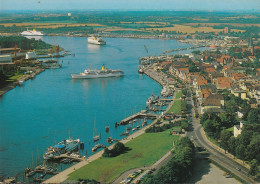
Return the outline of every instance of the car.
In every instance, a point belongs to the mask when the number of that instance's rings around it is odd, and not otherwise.
[[[126,182],[126,180],[123,180],[119,183],[121,184],[125,184]]]
[[[224,177],[228,178],[232,178],[232,175],[229,174]]]
[[[235,169],[239,171],[241,171],[241,168],[237,167]]]
[[[134,183],[138,184],[142,181],[138,180]]]

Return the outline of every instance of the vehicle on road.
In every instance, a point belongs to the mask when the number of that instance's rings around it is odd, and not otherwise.
[[[237,167],[235,169],[239,171],[241,171],[241,168]]]

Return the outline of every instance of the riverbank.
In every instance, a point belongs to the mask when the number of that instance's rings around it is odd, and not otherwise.
[[[89,164],[90,164],[94,161],[98,160],[98,159],[102,158],[103,150],[100,151],[89,157],[85,160],[73,166],[50,178],[44,182],[45,184],[52,183],[59,183],[63,182],[68,179],[70,174]],[[150,124],[140,130],[137,131],[125,138],[119,141],[121,142],[124,144],[125,144],[134,139],[144,134],[146,129],[156,124],[158,120],[161,117],[159,117],[156,119]],[[167,112],[172,105],[174,101],[174,99],[168,106],[166,109]],[[150,71],[149,74],[154,77],[150,77],[153,79],[155,79],[155,74],[153,74],[153,71]],[[114,145],[115,144],[113,144],[108,147],[110,149],[112,149]],[[173,96],[173,100],[175,97],[175,93]],[[164,73],[160,73],[163,75],[164,75]],[[158,81],[160,81],[159,79]]]
[[[15,81],[8,84],[4,87],[0,89],[0,97],[4,95],[7,92],[13,89],[17,86],[22,85],[24,85],[24,82],[30,79],[34,79],[36,76],[45,71],[45,69],[40,67],[36,67],[32,72],[31,74],[24,74],[23,76],[19,78]],[[19,82],[20,80],[20,84]]]

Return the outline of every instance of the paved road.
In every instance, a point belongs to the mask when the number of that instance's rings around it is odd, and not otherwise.
[[[240,163],[239,160],[237,160],[233,159],[231,155],[224,152],[224,150],[215,145],[208,140],[202,127],[198,119],[197,119],[192,116],[192,121],[193,131],[190,132],[189,131],[187,135],[192,139],[193,139],[195,143],[199,146],[206,148],[210,155],[210,159],[211,159],[216,162],[223,167],[227,169],[234,174],[242,179],[247,183],[257,183],[254,179],[247,174],[249,169],[247,167],[249,166]],[[239,171],[235,168],[240,168],[241,170]],[[193,114],[194,115],[194,112],[192,112]]]

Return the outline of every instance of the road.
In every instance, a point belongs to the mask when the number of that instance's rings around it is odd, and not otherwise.
[[[204,131],[198,119],[194,118],[194,112],[192,112],[193,116],[192,117],[192,125],[193,131],[188,132],[187,134],[198,146],[203,147],[208,151],[210,155],[209,158],[228,170],[237,176],[242,179],[247,183],[257,183],[254,179],[247,174],[249,170],[245,165],[241,163],[240,164],[238,160],[233,159],[231,155],[224,152],[224,150],[215,145],[208,140]],[[239,171],[235,168],[240,168],[241,170]]]

